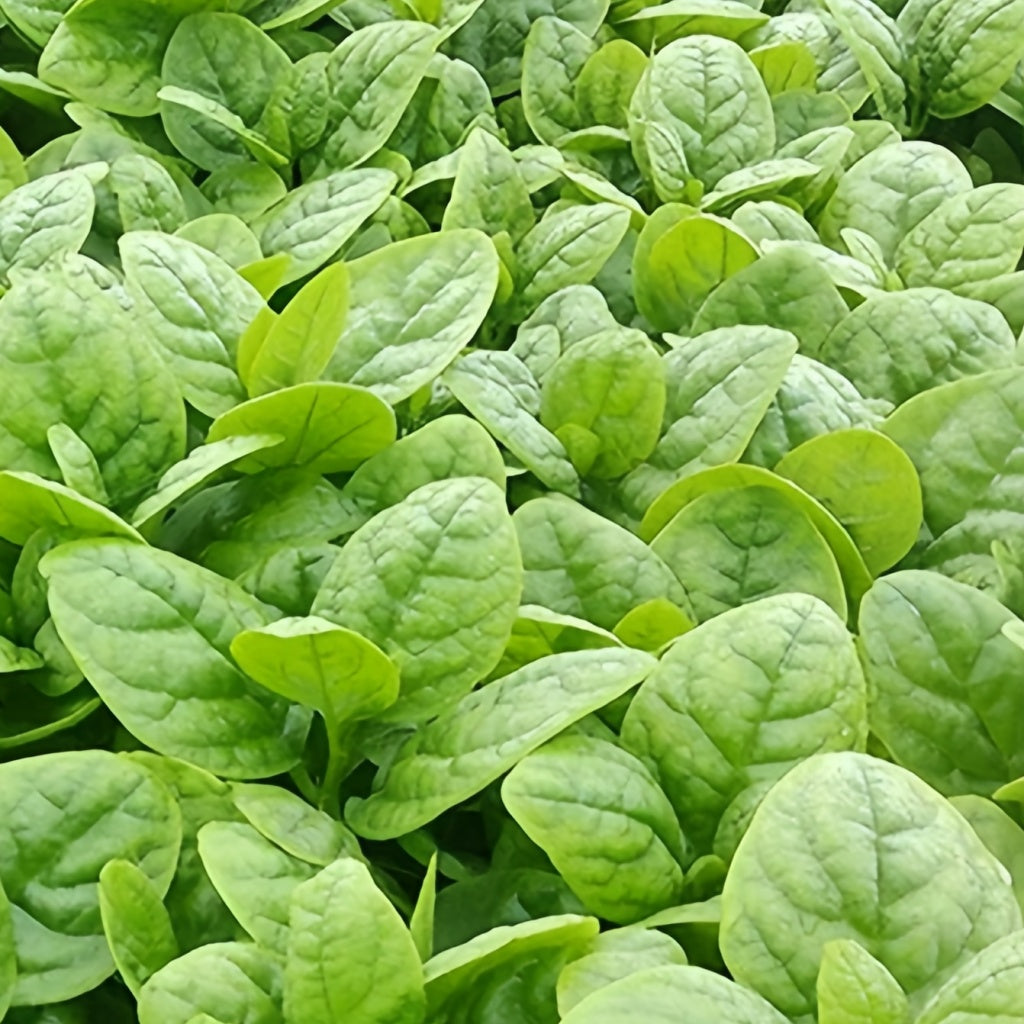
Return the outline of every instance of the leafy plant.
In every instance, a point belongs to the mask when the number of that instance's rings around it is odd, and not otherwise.
[[[676,1024],[1024,1024],[1024,158],[1024,0],[0,0],[0,1019],[16,1024]]]

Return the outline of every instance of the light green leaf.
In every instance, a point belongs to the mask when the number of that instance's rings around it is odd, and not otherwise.
[[[407,398],[439,375],[471,340],[488,312],[498,281],[498,257],[490,240],[478,230],[453,230],[404,240],[382,248],[349,264],[351,283],[349,316],[337,347],[325,371],[325,378],[368,387],[392,404]]]
[[[350,471],[392,443],[396,435],[395,417],[390,407],[370,391],[353,385],[316,382],[296,385],[252,399],[224,413],[212,423],[206,441],[211,444],[228,438],[252,435],[278,435],[282,441],[271,447],[264,446],[244,458],[238,465],[243,472],[253,472],[281,466],[302,466],[320,473]]]
[[[949,197],[904,236],[895,253],[895,267],[905,284],[911,287],[928,285],[952,289],[987,280],[1015,271],[1024,243],[1024,185],[997,183]]]
[[[816,988],[819,1024],[906,1024],[909,1018],[907,999],[900,986],[886,968],[853,939],[838,939],[824,944]]]
[[[564,136],[583,127],[583,121],[576,103],[574,85],[588,60],[597,51],[597,45],[590,37],[570,23],[553,17],[542,17],[533,22],[524,49],[521,88],[524,115],[536,138],[543,143],[555,144]]]
[[[436,899],[437,851],[432,855],[425,874],[409,924],[410,932],[421,960],[425,962],[432,957],[434,949],[434,926]]]
[[[603,45],[587,60],[576,79],[575,86],[576,103],[584,122],[624,129],[628,128],[628,110],[632,96],[648,64],[648,58],[642,49],[625,39],[613,39]]]
[[[346,807],[346,820],[359,835],[380,839],[404,835],[434,819],[438,814],[475,794],[500,777],[526,755],[576,721],[601,708],[637,685],[655,664],[654,659],[640,651],[610,648],[554,655],[535,662],[464,697],[457,706],[417,732],[387,772],[378,789],[367,799],[351,799]],[[423,778],[431,778],[430,789],[424,790]]]
[[[244,271],[256,264],[263,262],[258,239],[242,219],[233,214],[213,213],[192,220],[174,232],[176,236],[191,242],[217,255],[245,277]]]
[[[76,99],[112,113],[140,117],[158,113],[157,92],[161,84],[161,62],[166,48],[177,26],[184,16],[211,6],[208,0],[177,0],[173,3],[162,3],[155,0],[88,0],[67,12],[46,44],[39,63],[39,77],[49,85],[63,90]]]
[[[289,936],[285,969],[285,1020],[295,1022],[336,1019],[358,1024],[419,1024],[424,1018],[425,1000],[421,962],[410,933],[387,897],[376,887],[365,865],[342,858],[296,889],[291,900]]]
[[[141,543],[143,539],[136,530],[107,509],[63,485],[46,480],[29,473],[4,471],[0,473],[0,537],[20,546],[25,544],[36,530],[46,527],[69,528],[80,536],[117,536]]]
[[[989,850],[1009,872],[1018,903],[1024,910],[1024,831],[1017,822],[991,800],[976,794],[951,797],[950,802],[967,820]]]
[[[229,640],[241,630],[267,624],[269,611],[235,584],[171,554],[124,540],[76,541],[49,552],[39,566],[49,585],[49,606],[59,634],[87,678],[119,720],[146,745],[228,777],[256,778],[285,772],[297,762],[308,730],[309,714],[278,699],[245,678],[230,659]],[[143,631],[148,636],[145,646],[137,641]]]
[[[799,340],[801,352],[812,357],[818,352],[829,332],[849,311],[826,271],[814,257],[800,249],[786,248],[766,255],[729,278],[712,292],[701,308],[693,325],[692,332],[698,334],[718,328],[742,324],[765,325],[791,332]]]
[[[442,223],[443,230],[475,228],[493,236],[507,230],[516,244],[534,227],[535,215],[527,188],[513,156],[494,135],[481,127],[472,131],[461,151],[450,200],[445,208]]]
[[[161,121],[171,143],[187,159],[208,171],[252,160],[245,141],[258,126],[278,79],[290,69],[290,62],[284,51],[266,34],[245,17],[217,11],[197,13],[180,21],[162,57],[160,104]],[[218,105],[231,118],[223,120],[206,114],[202,108],[181,106],[175,98],[187,92]]]
[[[822,241],[836,248],[842,245],[841,230],[853,227],[864,232],[878,243],[886,260],[891,263],[902,240],[946,199],[969,191],[972,186],[970,175],[959,159],[949,149],[925,142],[915,141],[880,147],[871,151],[851,167],[842,178],[824,210],[819,226]]]
[[[289,936],[289,902],[296,887],[315,875],[317,869],[304,861],[291,856],[265,838],[248,824],[224,821],[213,821],[202,826],[198,832],[198,848],[203,866],[216,890],[241,925],[259,944],[280,955],[285,953]]]
[[[124,859],[113,859],[105,865],[99,875],[99,904],[104,932],[119,973],[136,999],[144,982],[178,955],[178,948],[169,917],[156,887],[146,873],[132,862]]]
[[[169,171],[155,159],[138,153],[127,153],[115,159],[111,166],[109,184],[116,197],[119,216],[125,231],[150,230],[173,232],[188,219],[185,203],[178,186]]]
[[[1019,0],[971,0],[966,4],[947,0],[930,6],[920,25],[913,34],[912,51],[919,65],[921,101],[931,115],[941,118],[960,117],[989,103],[1007,82],[1024,53],[1024,34],[1021,30],[1024,6]]]
[[[171,508],[185,500],[225,468],[258,451],[280,444],[285,439],[280,434],[253,434],[226,438],[218,442],[198,446],[184,459],[171,467],[160,479],[156,490],[137,507],[131,518],[132,525],[141,531],[152,525]]]
[[[916,1019],[916,1024],[961,1024],[973,1017],[988,1018],[995,1021],[1001,1018],[1011,1022],[1024,1016],[1024,1000],[1021,989],[1024,984],[1024,932],[1018,931],[995,942],[980,952],[954,975],[931,999]]]
[[[645,247],[643,234],[634,254],[633,275],[638,309],[655,329],[680,333],[688,331],[697,312],[708,295],[724,280],[755,261],[759,254],[746,237],[720,218],[692,213],[659,235],[655,217],[649,220],[645,233],[656,232],[652,245]]]
[[[459,477],[483,477],[503,488],[505,483],[505,464],[495,443],[479,423],[462,415],[446,415],[427,424],[374,455],[357,469],[342,490],[342,500],[361,525],[383,509],[399,503],[419,487],[441,480]]]
[[[331,54],[326,65],[327,83],[327,125],[323,140],[307,157],[317,177],[358,165],[371,157],[384,145],[412,98],[443,36],[437,29],[419,22],[391,21],[363,28],[347,37]]]
[[[0,463],[8,470],[23,470],[54,479],[62,475],[49,443],[49,427],[66,423],[89,448],[100,468],[104,488],[116,507],[133,503],[152,486],[153,481],[184,455],[186,430],[184,405],[172,374],[148,344],[138,319],[125,309],[126,299],[112,281],[94,273],[99,267],[77,258],[22,277],[0,302],[0,374],[4,382],[4,400],[0,405]]]
[[[563,1017],[580,1002],[597,990],[647,968],[669,965],[686,965],[687,959],[682,947],[666,934],[644,927],[629,927],[609,930],[599,935],[592,941],[583,955],[565,966],[559,976],[557,989],[558,1009]]]
[[[909,552],[917,538],[923,515],[920,483],[914,465],[902,450],[882,434],[872,431],[853,429],[833,432],[811,439],[788,453],[774,469],[777,474],[792,481],[819,501],[848,531],[859,549],[870,572],[874,576],[891,567]]]
[[[376,645],[357,633],[342,628],[315,616],[304,618],[285,618],[260,629],[248,629],[238,634],[231,643],[231,653],[243,671],[269,689],[291,701],[309,706],[320,712],[333,729],[347,722],[374,716],[394,703],[398,696],[398,668]]]
[[[585,428],[596,438],[596,449],[586,473],[598,478],[617,478],[632,469],[652,452],[658,440],[665,403],[665,372],[660,355],[643,332],[614,328],[599,333],[570,347],[553,365],[546,376],[541,391],[541,423],[557,435],[568,426]],[[572,445],[567,444],[568,451],[573,454]]]
[[[951,572],[970,563],[991,564],[991,544],[1020,529],[1019,512],[1024,481],[1019,468],[1024,449],[1021,443],[1021,425],[1024,421],[1024,370],[1009,369],[985,373],[936,387],[907,401],[883,423],[882,430],[909,455],[920,475],[929,545],[921,557],[922,564]]]
[[[679,1018],[679,1006],[685,1006],[691,1024],[782,1024],[786,1019],[758,995],[720,975],[698,967],[669,965],[642,970],[599,989],[581,1002],[563,1018],[563,1024],[613,1024],[636,1017],[648,1024],[674,1024]]]
[[[79,250],[91,230],[95,205],[92,176],[98,180],[106,174],[106,167],[102,164],[91,166],[102,169],[94,175],[78,168],[44,176],[11,191],[0,202],[0,275],[4,280],[12,269],[25,270],[37,269],[51,259]]]
[[[340,823],[324,813],[315,809],[298,796],[283,788],[269,784],[233,784],[232,797],[235,805],[258,832],[293,857],[319,867],[327,866],[342,856],[362,858],[356,837]]]
[[[385,716],[396,721],[421,721],[454,704],[495,667],[508,639],[520,600],[522,573],[518,545],[502,491],[490,481],[472,477],[429,484],[416,490],[404,501],[378,514],[350,538],[327,576],[313,606],[313,614],[355,631],[377,644],[400,667],[401,699]]]
[[[102,505],[111,504],[105,487],[99,467],[93,454],[89,448],[73,429],[65,424],[61,423],[52,425],[47,431],[47,439],[55,460],[66,485],[88,499]]]

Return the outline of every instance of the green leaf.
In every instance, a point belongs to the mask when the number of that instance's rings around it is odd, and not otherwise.
[[[864,232],[878,243],[887,262],[892,263],[898,247],[905,237],[946,199],[970,191],[972,183],[967,170],[951,151],[930,143],[914,141],[879,147],[856,162],[842,178],[825,208],[819,225],[822,241],[837,248],[842,244],[840,231],[847,228],[854,228]]]
[[[226,777],[255,778],[277,774],[297,763],[309,724],[309,714],[280,700],[246,679],[229,658],[229,642],[238,631],[267,624],[268,610],[233,583],[173,555],[121,540],[76,541],[49,552],[39,567],[49,584],[49,604],[59,635],[107,706],[140,741],[163,753],[181,757]],[[147,644],[139,645],[139,632],[147,633]]]
[[[628,612],[652,600],[665,599],[682,608],[690,608],[686,592],[666,564],[632,533],[578,504],[557,496],[548,496],[525,503],[513,516],[523,556],[524,577],[523,602],[539,605],[563,614],[573,615],[606,629],[613,629]]]
[[[255,223],[264,255],[288,254],[292,259],[283,283],[294,281],[319,268],[337,254],[342,247],[381,206],[398,183],[393,172],[375,167],[352,171],[340,171],[296,188],[262,214]]]
[[[192,1024],[195,1019],[221,1021],[244,1020],[249,1024],[277,1024],[281,1021],[282,987],[282,970],[278,958],[260,946],[238,942],[225,942],[205,945],[173,961],[151,978],[140,994],[138,1012],[140,1024]]]
[[[198,832],[198,848],[203,866],[218,893],[241,925],[258,944],[283,956],[289,940],[289,902],[296,887],[316,874],[315,867],[288,854],[265,838],[251,826],[237,822],[213,821],[202,826]]]
[[[65,483],[71,488],[90,500],[102,505],[110,503],[99,467],[90,449],[72,428],[61,423],[52,425],[47,431],[47,440]]]
[[[870,572],[874,576],[891,567],[909,552],[917,538],[922,519],[921,487],[913,463],[901,449],[882,434],[872,431],[854,429],[828,433],[808,441],[788,453],[776,466],[775,473],[792,481],[819,501],[848,531],[859,549]]]
[[[652,542],[652,548],[685,585],[698,620],[703,621],[734,607],[771,595],[792,592],[811,594],[826,603],[842,618],[848,613],[841,573],[832,550],[800,506],[777,488],[757,485],[708,492],[687,504]]]
[[[644,927],[629,927],[609,930],[599,935],[592,941],[583,955],[565,966],[559,975],[557,992],[559,1012],[563,1017],[586,997],[606,986],[648,968],[669,965],[686,965],[687,959],[682,947],[666,934]]]
[[[944,201],[904,236],[895,253],[895,268],[904,282],[911,287],[928,285],[951,289],[986,280],[1015,271],[1024,243],[1024,185],[997,183],[952,196]]]
[[[282,466],[301,466],[320,473],[351,471],[370,457],[387,448],[395,440],[396,428],[394,413],[384,401],[366,389],[352,385],[316,382],[296,385],[252,399],[224,413],[213,422],[207,436],[207,443],[212,444],[228,438],[255,435],[276,435],[282,440],[271,447],[264,446],[243,458],[237,465],[244,473]]]
[[[411,935],[389,900],[375,885],[365,865],[342,858],[296,889],[291,900],[289,937],[285,970],[285,1020],[294,1022],[337,1019],[359,1024],[419,1024],[424,1018],[425,999],[420,958]]]
[[[699,334],[718,328],[740,325],[764,325],[791,332],[799,340],[801,353],[815,356],[831,329],[847,314],[848,308],[825,270],[813,256],[799,249],[788,248],[769,253],[727,279],[712,292],[702,306],[692,327],[692,333]]]
[[[185,203],[178,186],[169,171],[156,160],[138,153],[126,153],[115,160],[111,166],[109,184],[117,199],[118,214],[125,231],[148,230],[172,232],[182,226],[188,218]]]
[[[398,403],[438,376],[471,340],[490,308],[498,280],[498,257],[490,240],[479,231],[460,229],[408,239],[382,248],[349,264],[351,283],[349,316],[339,342],[325,371],[326,379],[348,382],[369,388],[391,403]]]
[[[473,228],[483,231],[492,237],[508,230],[513,242],[518,242],[534,227],[535,217],[529,193],[512,155],[495,136],[482,128],[476,128],[470,135],[461,150],[450,201],[446,205],[442,222],[443,230]]]
[[[100,872],[110,859],[126,859],[139,868],[160,896],[166,892],[175,869],[182,834],[180,816],[169,791],[144,769],[108,751],[91,750],[56,753],[19,759],[0,766],[0,808],[6,826],[0,844],[0,871],[11,910],[18,977],[11,1001],[16,1005],[43,1005],[68,999],[95,988],[116,969],[104,936],[100,907]],[[43,864],[54,865],[50,872],[39,871]]]
[[[818,1021],[822,1024],[904,1024],[909,1018],[907,999],[901,988],[889,971],[865,950],[857,941],[850,939],[837,939],[825,944],[817,982]]]
[[[425,962],[432,957],[434,949],[434,924],[436,900],[437,851],[431,857],[409,924],[410,932],[421,960]]]
[[[820,601],[806,594],[782,594],[753,602],[697,627],[676,640],[634,698],[622,724],[622,743],[655,771],[697,853],[709,851],[720,822],[734,800],[750,787],[770,785],[805,758],[822,750],[863,749],[867,735],[866,687],[853,644],[841,620]]]
[[[963,795],[950,798],[950,802],[964,816],[989,850],[1009,872],[1018,903],[1024,909],[1024,830],[1004,811],[991,800],[978,795]]]
[[[670,42],[653,57],[632,98],[629,115],[630,135],[638,163],[648,176],[663,202],[687,201],[689,183],[695,179],[710,191],[725,175],[771,156],[775,143],[769,95],[755,66],[736,43],[710,35]]]
[[[555,144],[564,136],[581,128],[583,123],[574,94],[574,85],[588,59],[596,52],[597,46],[590,37],[570,23],[553,17],[542,17],[533,22],[524,49],[521,90],[524,114],[531,129],[541,143]]]
[[[6,1015],[13,997],[17,979],[17,958],[10,902],[1,884],[0,886],[0,1011]]]
[[[257,350],[248,353],[243,369],[240,349],[239,369],[250,395],[254,397],[276,390],[316,379],[327,366],[345,327],[349,308],[349,273],[346,264],[333,264],[308,281],[270,325]]]
[[[107,509],[60,484],[49,482],[30,473],[7,471],[0,473],[0,537],[15,544],[24,545],[36,530],[47,527],[69,528],[78,535],[115,536],[142,543],[142,538],[136,530]]]
[[[283,619],[262,628],[242,631],[231,643],[232,655],[243,671],[269,689],[291,701],[315,708],[333,725],[374,716],[394,703],[398,696],[398,669],[377,646],[359,634],[313,617]]]
[[[643,652],[621,649],[605,649],[554,655],[535,662],[464,697],[456,707],[416,732],[391,766],[378,789],[368,798],[349,800],[345,818],[359,835],[381,839],[404,835],[434,819],[438,814],[475,794],[500,777],[524,757],[576,721],[611,702],[643,680],[655,662]],[[422,780],[429,776],[431,787],[425,791]]]
[[[988,104],[1007,82],[1024,53],[1024,34],[1021,30],[1024,5],[1017,0],[971,0],[967,4],[944,1],[931,6],[913,36],[912,51],[919,65],[921,101],[931,115],[947,119],[961,116]]]
[[[313,614],[355,631],[377,644],[400,667],[402,696],[385,717],[397,721],[421,721],[454,704],[495,667],[507,642],[519,603],[523,574],[517,542],[502,492],[491,481],[470,477],[429,484],[416,490],[402,502],[378,514],[351,537],[326,578],[313,606]]]
[[[234,368],[239,337],[264,304],[260,295],[223,260],[191,242],[155,232],[135,232],[121,237],[119,248],[124,265],[127,286],[158,350],[178,380],[187,401],[208,416],[219,415],[246,398]]]
[[[632,974],[600,989],[581,1002],[563,1018],[563,1024],[611,1024],[638,1016],[647,1024],[672,1024],[677,1020],[680,1005],[687,1007],[688,1019],[695,1024],[782,1024],[786,1019],[755,993],[703,968],[671,965],[649,968]]]
[[[1009,369],[994,371],[936,387],[907,401],[883,423],[882,428],[911,458],[920,476],[929,544],[921,558],[922,564],[954,571],[971,563],[991,564],[991,543],[1005,538],[1009,530],[1016,530],[1022,480],[1018,468],[1021,455],[1020,424],[1024,422],[1024,370]]]
[[[91,230],[95,205],[92,177],[98,180],[105,176],[107,168],[101,165],[92,165],[93,171],[76,169],[48,175],[13,189],[0,202],[0,277],[6,279],[11,270],[36,270],[50,260],[79,250]]]
[[[536,381],[524,363],[510,352],[494,352],[476,351],[460,357],[444,374],[443,381],[462,405],[542,482],[555,490],[574,496],[579,496],[579,478],[560,439],[539,422],[540,392]]]
[[[642,332],[615,328],[599,333],[570,347],[553,365],[545,378],[541,392],[541,422],[556,435],[568,425],[586,428],[597,439],[597,449],[587,473],[598,478],[617,478],[630,470],[652,452],[659,436],[665,401],[665,371],[658,352]]]
[[[593,280],[623,239],[629,225],[629,212],[611,203],[598,203],[591,205],[576,205],[551,212],[525,236],[517,249],[518,271],[516,275],[516,294],[507,313],[512,320],[520,322],[536,310],[542,301],[561,289],[573,285],[588,284]]]
[[[861,754],[832,752],[802,762],[768,792],[739,847],[724,885],[720,947],[731,975],[793,1017],[813,1013],[820,960],[829,941],[854,938],[889,971],[909,996],[913,1012],[978,951],[1020,928],[1020,914],[1005,872],[962,817],[923,782],[899,767]],[[924,843],[929,856],[919,856]]]
[[[563,878],[594,914],[617,923],[631,923],[680,900],[683,884],[683,865],[687,859],[686,842],[670,803],[651,774],[638,759],[609,742],[581,736],[565,736],[549,743],[520,761],[501,785],[502,799],[508,811],[535,843],[544,849]]]
[[[663,434],[646,463],[633,470],[622,483],[621,492],[628,507],[642,515],[670,485],[705,468],[735,461],[742,454],[771,403],[796,351],[796,340],[792,334],[769,327],[736,326],[709,332],[687,339],[679,339],[675,348],[663,358],[668,389]]]
[[[258,240],[246,223],[234,214],[213,213],[192,220],[175,231],[175,235],[199,246],[218,256],[244,276],[243,270],[263,261]]]
[[[821,349],[821,359],[846,376],[862,394],[872,398],[883,398],[897,405],[938,384],[1013,365],[1014,337],[1002,316],[990,305],[937,288],[913,288],[908,290],[871,296],[836,326]]]
[[[158,113],[159,103],[156,95],[161,83],[161,62],[166,48],[177,26],[184,16],[211,6],[208,0],[178,0],[167,4],[149,0],[88,0],[67,12],[46,44],[39,63],[39,73],[44,82],[65,91],[76,99],[116,114],[139,117]]]
[[[444,1019],[464,1005],[474,1010],[476,1019],[491,1019],[506,1001],[502,996],[509,979],[516,978],[530,983],[521,999],[531,1001],[528,1007],[537,1016],[532,1019],[552,1019],[557,1012],[555,1004],[555,980],[563,964],[578,955],[598,934],[598,922],[593,918],[563,914],[494,928],[462,944],[439,953],[424,965],[429,1012]]]
[[[906,571],[880,579],[864,599],[860,619],[861,647],[866,671],[874,693],[871,712],[872,728],[898,761],[946,795],[971,792],[986,794],[1024,773],[1020,758],[1017,709],[1024,697],[1019,682],[1024,653],[1000,632],[1003,626],[1016,621],[1010,612],[988,595],[934,573]]]
[[[398,504],[420,487],[442,480],[459,477],[483,477],[503,488],[505,483],[505,464],[495,443],[479,423],[462,415],[446,415],[407,435],[370,458],[357,469],[343,488],[342,499],[361,525],[385,508]]]
[[[343,855],[362,859],[358,842],[353,834],[340,823],[324,813],[315,809],[298,796],[278,786],[267,784],[234,784],[231,791],[234,804],[250,824],[262,835],[293,857],[319,867],[327,866]]]
[[[623,129],[628,128],[628,110],[632,96],[648,64],[648,59],[642,49],[625,39],[613,39],[602,46],[588,58],[576,79],[575,86],[576,103],[585,122]]]
[[[759,255],[746,237],[720,218],[693,213],[659,234],[656,217],[650,218],[644,234],[654,233],[650,247],[645,246],[643,234],[634,255],[633,274],[638,308],[648,321],[658,330],[686,333],[704,300],[724,280],[755,261]]]
[[[100,469],[104,489],[117,508],[137,501],[160,475],[185,454],[185,408],[173,375],[147,343],[137,318],[124,308],[124,299],[112,282],[92,275],[96,266],[76,260],[53,265],[20,279],[0,303],[0,374],[4,382],[5,401],[0,404],[0,465],[9,470],[23,470],[56,480],[62,476],[50,445],[49,429],[64,423],[87,445]]]
[[[182,91],[190,92],[217,104],[237,120],[242,129],[255,129],[271,97],[276,81],[291,68],[287,55],[269,36],[250,21],[236,14],[202,12],[187,17],[178,25],[163,55],[161,75],[163,88],[159,94],[161,119],[169,140],[185,158],[208,171],[251,160],[244,135],[177,103],[172,97]]]
[[[169,917],[156,888],[145,872],[129,860],[113,859],[104,866],[99,877],[99,903],[104,932],[119,973],[136,999],[144,982],[179,954]]]
[[[260,450],[281,444],[284,439],[280,434],[246,434],[195,447],[187,457],[174,465],[160,478],[155,491],[138,506],[132,516],[132,526],[143,531],[153,525],[170,509],[183,502],[224,469]]]
[[[367,26],[347,37],[331,54],[326,65],[327,83],[327,122],[324,138],[308,156],[316,160],[314,170],[317,177],[358,165],[371,157],[385,144],[412,98],[443,36],[431,26],[416,22],[399,21]]]
[[[1000,1016],[1009,1021],[1024,1015],[1024,1000],[1021,996],[1021,985],[1024,977],[1024,934],[1017,932],[995,942],[980,952],[951,978],[927,1004],[917,1019],[917,1024],[954,1024],[973,1015],[998,1020]]]

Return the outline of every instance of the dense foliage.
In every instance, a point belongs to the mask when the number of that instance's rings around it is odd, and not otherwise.
[[[668,0],[0,0],[0,723],[0,1018],[18,1024],[944,1024],[1024,1021],[1024,526],[1024,277],[1023,0]]]

